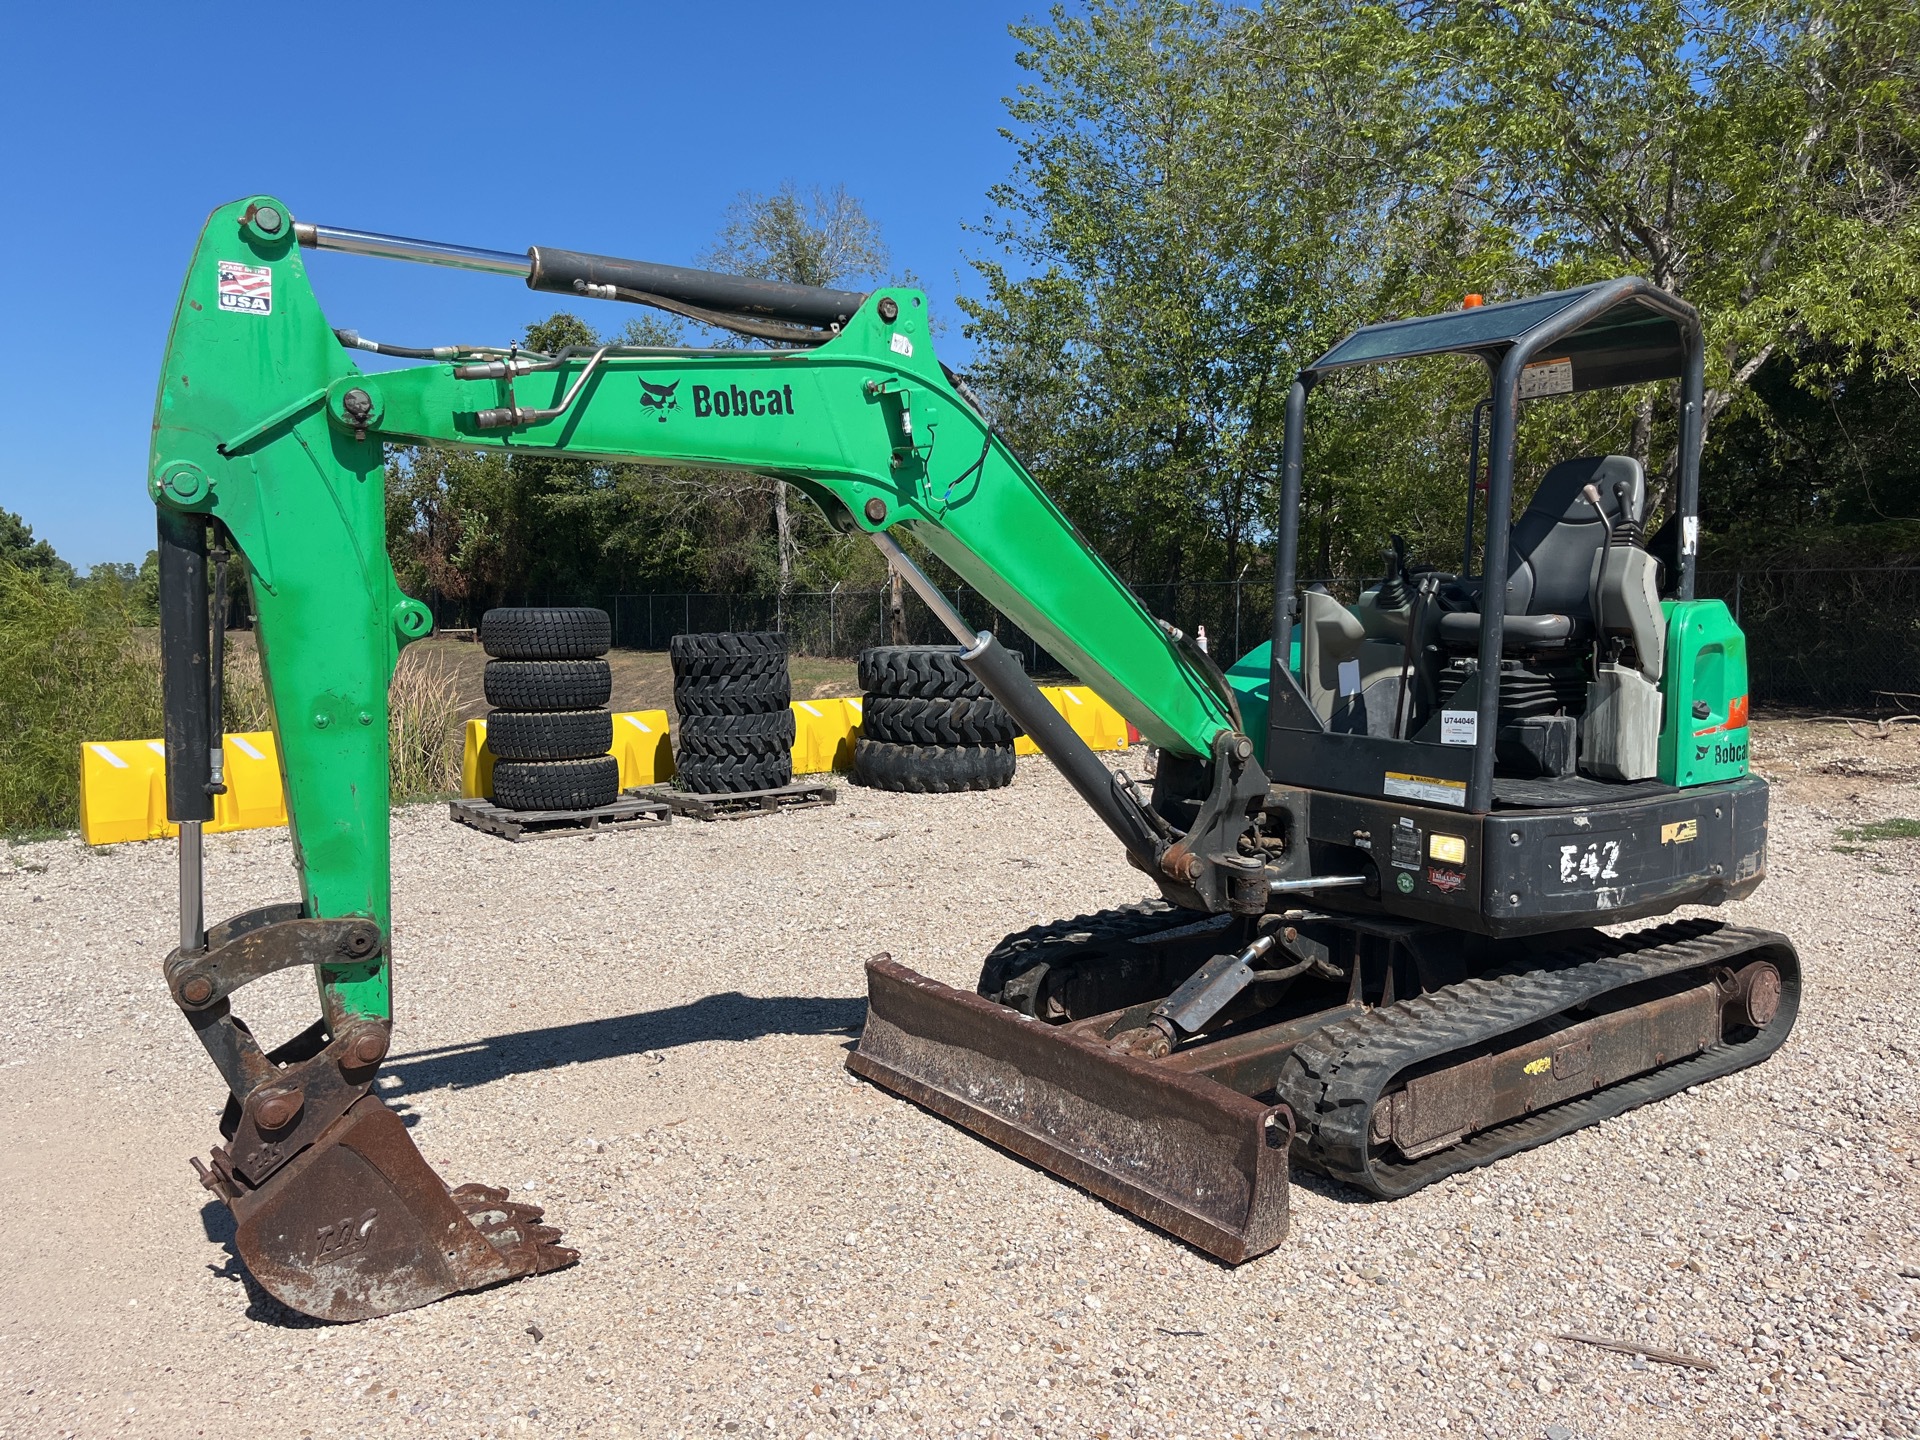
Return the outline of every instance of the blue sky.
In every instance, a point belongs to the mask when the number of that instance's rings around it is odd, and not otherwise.
[[[0,271],[9,342],[0,353],[0,500],[75,565],[140,558],[153,544],[152,510],[144,490],[147,436],[167,326],[200,224],[215,205],[258,191],[279,195],[299,219],[516,251],[536,243],[683,264],[695,259],[740,191],[843,183],[881,224],[897,266],[914,270],[951,323],[954,295],[975,288],[966,260],[981,244],[961,227],[986,213],[985,191],[1010,169],[1003,100],[1021,81],[1008,25],[1041,6],[986,4],[427,5],[26,5],[11,14],[0,56],[0,108],[10,137]],[[332,323],[404,345],[508,340],[557,304],[511,281],[325,253],[310,258],[315,284]],[[582,302],[589,321],[612,331],[638,311]],[[956,324],[942,342],[950,356],[963,349]]]

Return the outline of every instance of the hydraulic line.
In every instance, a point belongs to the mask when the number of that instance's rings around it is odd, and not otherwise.
[[[556,406],[545,408],[521,408],[514,401],[511,381],[518,375],[557,368],[564,360],[531,363],[515,360],[483,362],[457,367],[454,374],[461,379],[505,378],[508,382],[508,406],[478,411],[474,422],[480,429],[499,429],[535,424],[558,418],[570,409],[586,383],[612,347],[602,346],[591,357]]]

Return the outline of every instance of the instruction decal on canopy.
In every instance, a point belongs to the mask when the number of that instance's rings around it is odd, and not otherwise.
[[[1524,366],[1519,383],[1519,398],[1528,399],[1551,395],[1572,393],[1575,388],[1571,358],[1558,358],[1535,362]]]

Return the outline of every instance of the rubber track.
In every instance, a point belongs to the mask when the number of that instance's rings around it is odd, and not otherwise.
[[[1593,942],[1565,952],[1568,964],[1481,976],[1326,1027],[1295,1048],[1276,1088],[1297,1117],[1296,1160],[1387,1199],[1405,1195],[1437,1180],[1499,1159],[1765,1059],[1782,1044],[1793,1023],[1800,1000],[1799,963],[1790,941],[1781,934],[1696,919]],[[1369,1143],[1369,1130],[1376,1105],[1397,1076],[1455,1050],[1481,1051],[1488,1043],[1620,988],[1663,976],[1763,958],[1772,960],[1782,972],[1780,1011],[1764,1030],[1609,1087],[1488,1128],[1419,1161],[1388,1158],[1398,1152]]]
[[[890,743],[918,745],[1002,745],[1014,742],[1019,732],[1010,714],[990,696],[972,699],[934,700],[897,696],[869,695],[864,703],[861,730],[866,739]]]
[[[1041,962],[1079,963],[1109,946],[1176,927],[1187,917],[1163,900],[1153,900],[1036,925],[1004,937],[985,957],[976,989],[978,994],[997,1003],[1008,1003],[1003,997],[1007,982]]]

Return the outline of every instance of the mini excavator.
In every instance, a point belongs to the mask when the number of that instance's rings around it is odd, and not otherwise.
[[[924,296],[902,286],[861,293],[796,286],[544,247],[498,252],[299,222],[279,199],[256,195],[212,212],[177,305],[158,393],[148,486],[158,510],[168,814],[180,825],[180,934],[165,979],[230,1092],[203,1184],[232,1209],[237,1252],[260,1285],[291,1309],[333,1321],[376,1317],[574,1262],[540,1211],[488,1186],[443,1183],[373,1087],[391,1041],[387,688],[401,648],[432,630],[428,609],[400,591],[385,552],[384,443],[423,444],[747,471],[792,483],[843,533],[867,535],[954,636],[964,663],[1030,734],[1162,898],[1011,935],[986,958],[976,994],[941,985],[884,956],[868,962],[869,1017],[850,1069],[1230,1263],[1261,1255],[1285,1238],[1290,1163],[1393,1197],[1764,1059],[1783,1042],[1799,1006],[1799,963],[1786,937],[1697,917],[1634,930],[1629,923],[1745,897],[1765,876],[1768,790],[1748,769],[1745,640],[1721,603],[1694,596],[1704,350],[1694,310],[1635,278],[1359,329],[1300,373],[1287,399],[1272,638],[1223,672],[1182,630],[1154,618],[1076,533],[934,353]],[[1481,362],[1489,385],[1470,426],[1467,533],[1458,572],[1416,564],[1398,546],[1385,576],[1348,604],[1296,580],[1305,427],[1315,384],[1349,368],[1437,354]],[[337,251],[514,276],[540,292],[652,306],[765,343],[758,348],[396,346],[330,327],[308,282],[307,251]],[[219,787],[222,636],[207,594],[236,549],[251,586],[300,879],[300,898],[205,924],[201,831]],[[1515,517],[1515,434],[1521,407],[1599,388],[1679,380],[1677,513],[1649,542],[1647,477],[1632,457],[1577,455],[1550,467]],[[974,631],[898,543],[909,534],[1126,716],[1158,753],[1150,789],[1108,768],[1061,719],[992,634]],[[296,966],[316,974],[319,1018],[268,1052],[233,1008],[248,982]],[[420,363],[365,374],[360,353]]]

